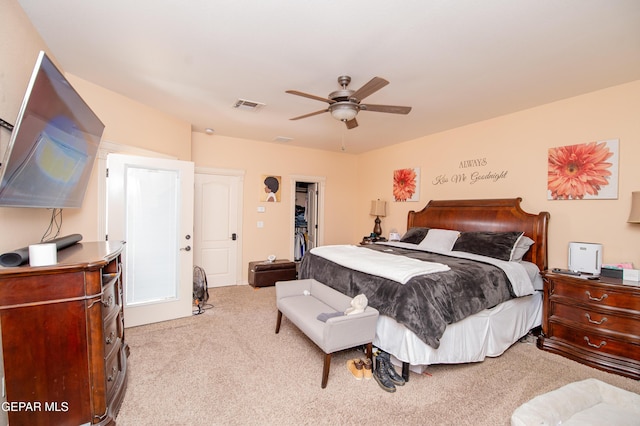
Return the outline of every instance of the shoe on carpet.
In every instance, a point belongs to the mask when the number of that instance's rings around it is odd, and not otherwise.
[[[396,387],[390,379],[387,373],[381,368],[377,368],[373,373],[373,377],[379,385],[384,391],[392,393],[396,391]]]
[[[361,380],[363,378],[364,374],[363,369],[364,371],[364,364],[362,360],[360,359],[351,359],[347,361],[347,368],[357,380]]]
[[[394,367],[390,360],[390,356],[387,352],[382,352],[376,359],[376,368],[380,368],[384,370],[391,381],[394,385],[399,386],[404,386],[405,382],[404,378],[396,372]]]

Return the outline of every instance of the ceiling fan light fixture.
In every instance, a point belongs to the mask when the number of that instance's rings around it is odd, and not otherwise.
[[[358,112],[357,106],[352,103],[348,102],[337,102],[329,106],[330,111],[332,116],[336,119],[340,121],[349,121],[355,118]]]

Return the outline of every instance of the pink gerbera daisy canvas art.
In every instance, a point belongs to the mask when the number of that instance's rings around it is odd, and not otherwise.
[[[598,199],[617,199],[617,176],[618,140],[610,140],[550,148],[548,154],[548,198],[555,200]]]
[[[406,169],[394,170],[393,181],[393,195],[395,201],[419,201],[419,168],[408,168]]]

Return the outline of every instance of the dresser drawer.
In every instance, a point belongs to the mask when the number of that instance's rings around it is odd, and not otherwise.
[[[637,339],[640,344],[640,327],[638,323],[638,318],[631,315],[623,315],[614,311],[595,307],[591,309],[585,307],[568,305],[561,303],[551,302],[551,320],[564,322],[567,321],[576,323],[584,328],[589,328],[597,331],[602,330],[611,332],[624,334],[626,339],[630,338]]]
[[[631,288],[627,291],[620,290],[620,286],[614,287],[612,286],[593,284],[586,280],[578,280],[580,285],[576,285],[574,281],[568,282],[561,280],[553,280],[553,284],[551,290],[551,298],[561,297],[572,299],[573,301],[602,306],[614,307],[620,309],[626,309],[640,312],[640,294]]]
[[[116,344],[118,343],[118,339],[122,339],[123,335],[121,313],[118,313],[118,315],[114,317],[109,321],[104,324],[104,347],[105,349],[104,356],[108,357],[111,352],[120,347]]]
[[[616,339],[601,333],[596,330],[583,329],[562,324],[551,320],[549,325],[551,334],[554,339],[559,339],[581,349],[599,353],[612,355],[632,359],[637,361],[640,360],[640,344],[634,344]]]
[[[105,372],[107,396],[107,400],[110,400],[113,392],[119,386],[114,386],[123,380],[121,376],[123,368],[122,363],[122,342],[118,337],[113,344],[118,350],[113,350],[105,360]]]
[[[110,284],[104,287],[103,293],[101,298],[101,302],[103,307],[103,318],[108,319],[116,315],[116,312],[120,312],[122,305],[122,299],[117,280],[113,280]]]

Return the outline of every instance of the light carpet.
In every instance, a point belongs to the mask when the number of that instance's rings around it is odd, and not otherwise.
[[[312,342],[285,318],[279,334],[275,334],[276,313],[274,287],[255,289],[249,286],[210,288],[212,308],[197,316],[127,329],[125,335],[131,349],[128,386],[122,407],[116,419],[118,425],[312,425],[360,424],[403,425],[509,425],[511,414],[519,405],[538,395],[572,382],[591,377],[640,394],[640,382],[594,369],[536,348],[532,337],[515,344],[499,357],[472,364],[429,366],[425,374],[411,373],[409,382],[394,393],[384,392],[374,380],[356,380],[346,368],[346,360],[364,356],[359,350],[346,350],[333,355],[327,388],[321,389],[323,354]]]

